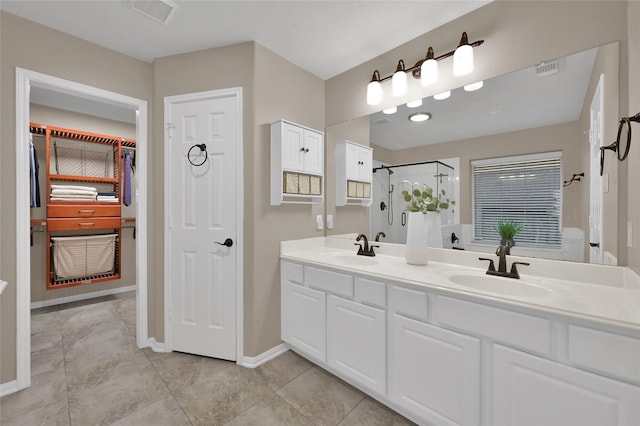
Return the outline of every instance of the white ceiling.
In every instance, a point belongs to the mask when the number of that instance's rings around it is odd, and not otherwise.
[[[597,50],[596,48],[565,57],[561,62],[561,72],[541,77],[536,76],[535,66],[494,78],[484,82],[484,87],[474,92],[465,92],[462,87],[452,90],[451,97],[445,100],[437,101],[430,97],[424,99],[422,107],[410,108],[401,104],[395,114],[389,115],[380,112],[370,116],[371,130],[371,143],[392,150],[401,149],[473,138],[574,121],[578,120],[582,109]],[[408,115],[420,111],[429,112],[433,117],[428,121],[417,123],[408,120]]]
[[[250,41],[255,41],[322,79],[328,79],[375,57],[490,2],[489,0],[443,1],[401,1],[397,0],[375,1],[300,0],[296,1],[188,1],[174,0],[177,8],[166,26],[130,9],[128,0],[66,0],[1,0],[0,9],[27,19],[150,63],[156,58]]]

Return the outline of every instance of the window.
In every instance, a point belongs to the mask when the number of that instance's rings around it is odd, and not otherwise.
[[[473,220],[474,238],[483,242],[499,243],[500,237],[496,229],[496,223],[500,220],[512,220],[526,225],[516,238],[517,245],[525,247],[561,248],[561,166],[562,156],[560,152],[540,154],[472,161],[473,191]]]

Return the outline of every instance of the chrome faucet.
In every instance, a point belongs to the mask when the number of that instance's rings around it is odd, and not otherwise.
[[[486,273],[488,275],[500,276],[510,278],[519,279],[520,277],[516,265],[520,264],[521,265],[529,266],[530,264],[526,262],[513,262],[511,266],[511,270],[507,273],[506,246],[500,245],[496,251],[496,255],[497,255],[499,259],[498,268],[496,271],[493,259],[485,258],[479,258],[479,260],[489,261],[489,265],[488,269]]]
[[[358,250],[357,255],[368,256],[372,257],[376,255],[373,249],[375,247],[380,247],[377,245],[371,245],[370,247],[367,237],[363,234],[359,234],[356,239],[358,242],[362,240],[364,240],[364,245],[363,245],[359,243],[355,243],[355,245],[360,246]]]
[[[375,239],[376,242],[379,242],[379,240],[382,236],[382,238],[386,238],[386,234],[383,232],[381,231],[377,233]]]

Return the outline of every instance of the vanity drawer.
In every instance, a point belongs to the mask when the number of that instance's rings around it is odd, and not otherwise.
[[[117,218],[95,218],[61,219],[47,219],[47,227],[49,231],[85,230],[119,228],[121,227],[121,221],[119,217]]]
[[[500,341],[515,346],[543,354],[550,354],[551,328],[551,322],[547,319],[464,301],[444,296],[437,296],[437,319],[440,324],[445,325]]]
[[[364,278],[356,277],[355,280],[355,299],[360,302],[366,304],[383,308],[386,306],[386,287],[385,283]]]
[[[395,285],[391,285],[389,291],[389,307],[394,311],[403,315],[426,322],[427,321],[428,307],[428,299],[427,294],[423,291],[416,290]]]
[[[568,360],[577,365],[589,368],[618,377],[640,382],[640,340],[616,334],[569,324],[568,337]]]
[[[304,266],[305,284],[311,287],[350,298],[353,298],[354,292],[353,277],[350,275],[308,266]]]
[[[121,216],[121,207],[119,203],[115,203],[115,205],[98,205],[94,204],[90,205],[59,205],[47,204],[47,217],[61,218],[70,217],[104,217]]]
[[[281,272],[283,277],[290,282],[293,282],[299,284],[304,284],[303,277],[303,266],[299,264],[288,262],[283,261],[281,264]]]

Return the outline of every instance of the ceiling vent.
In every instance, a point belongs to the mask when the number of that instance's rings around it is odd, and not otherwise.
[[[155,21],[167,25],[177,8],[176,4],[169,0],[130,0],[128,3],[129,7]]]
[[[542,77],[554,74],[563,71],[564,67],[564,60],[562,59],[546,62],[539,63],[541,64],[536,65],[536,73],[537,77]]]

